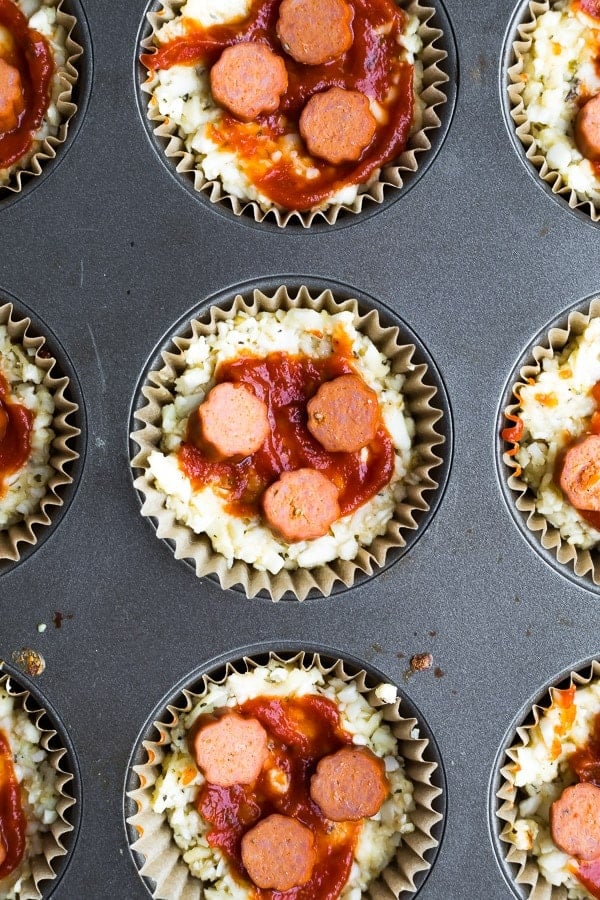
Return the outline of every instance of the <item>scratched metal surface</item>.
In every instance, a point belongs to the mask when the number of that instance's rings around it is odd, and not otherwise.
[[[507,375],[535,332],[564,308],[600,289],[597,256],[598,231],[548,198],[523,167],[505,130],[498,88],[500,55],[514,0],[485,4],[446,0],[456,35],[461,75],[457,110],[447,140],[427,174],[398,202],[346,229],[292,235],[245,227],[197,202],[171,178],[149,144],[137,111],[132,73],[135,41],[146,0],[116,5],[105,0],[84,2],[94,46],[92,95],[76,140],[52,174],[17,202],[0,206],[0,286],[35,311],[58,337],[79,377],[87,414],[88,448],[79,487],[59,527],[25,562],[0,575],[0,658],[25,645],[42,651],[48,667],[37,683],[62,718],[78,754],[83,791],[81,831],[71,862],[53,895],[58,900],[89,897],[144,900],[148,895],[128,852],[122,814],[125,771],[137,734],[156,703],[184,677],[213,658],[265,641],[321,644],[369,663],[398,683],[426,719],[438,743],[448,781],[446,830],[438,860],[418,896],[424,900],[510,898],[488,832],[488,786],[497,752],[517,712],[555,674],[598,651],[598,596],[556,573],[523,539],[503,501],[494,463],[497,408]],[[440,369],[449,393],[455,425],[455,456],[447,492],[431,525],[409,553],[383,574],[329,600],[273,604],[243,598],[195,576],[155,535],[141,515],[129,473],[127,425],[134,387],[151,350],[178,318],[201,300],[236,283],[283,273],[336,279],[374,296],[397,312],[421,338]],[[429,650],[438,669],[404,678],[409,657]],[[56,612],[64,615],[59,629],[52,624]]]

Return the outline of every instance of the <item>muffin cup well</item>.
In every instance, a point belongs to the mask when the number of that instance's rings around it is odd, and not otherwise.
[[[74,481],[67,468],[79,455],[70,445],[71,440],[80,434],[80,429],[74,426],[70,420],[79,407],[68,398],[69,378],[65,376],[56,377],[52,374],[57,361],[44,350],[45,338],[40,335],[34,337],[30,333],[30,318],[16,319],[12,302],[0,306],[0,325],[5,325],[10,339],[14,344],[36,349],[35,364],[46,373],[42,382],[54,399],[55,408],[54,417],[51,426],[55,434],[51,444],[49,463],[54,471],[46,486],[46,491],[36,510],[20,521],[0,531],[0,560],[17,561],[20,557],[19,543],[34,545],[38,539],[36,532],[40,526],[51,525],[52,508],[64,505],[60,490]]]
[[[418,528],[416,514],[430,508],[423,493],[438,487],[432,471],[443,462],[435,450],[446,440],[434,427],[444,414],[433,404],[437,390],[424,382],[428,366],[411,362],[416,346],[398,344],[398,327],[382,327],[376,309],[361,316],[356,300],[337,301],[329,289],[315,296],[303,285],[293,296],[283,284],[270,296],[257,289],[247,301],[239,293],[228,307],[210,307],[210,321],[193,319],[189,324],[188,334],[175,337],[172,348],[162,353],[163,369],[149,373],[142,389],[146,404],[135,412],[134,418],[145,426],[130,436],[140,449],[131,462],[132,468],[143,470],[133,482],[144,498],[142,514],[156,519],[158,536],[174,543],[176,558],[192,558],[198,576],[216,573],[224,589],[240,583],[249,597],[264,591],[276,601],[288,592],[302,601],[312,589],[323,595],[328,596],[338,580],[347,586],[353,585],[358,572],[373,573],[373,566],[382,567],[390,550],[406,545],[404,532]],[[339,560],[311,569],[282,570],[277,576],[262,572],[237,559],[229,569],[226,558],[214,551],[208,537],[196,534],[188,527],[178,523],[173,512],[166,507],[164,494],[156,488],[148,473],[148,456],[160,444],[162,407],[172,401],[172,384],[184,367],[183,355],[193,338],[216,331],[218,323],[243,311],[252,316],[259,312],[302,307],[333,313],[348,310],[353,313],[355,326],[369,337],[377,347],[392,363],[392,372],[406,375],[403,391],[408,411],[415,421],[416,433],[414,445],[420,461],[412,472],[416,483],[407,485],[406,498],[398,504],[384,534],[378,537],[367,547],[362,547],[352,561]]]
[[[42,174],[44,161],[56,158],[57,148],[66,141],[70,123],[77,111],[77,105],[73,100],[73,92],[79,78],[79,74],[76,64],[84,52],[82,47],[73,39],[73,32],[77,25],[77,20],[74,16],[63,11],[62,7],[64,0],[60,0],[57,9],[57,23],[65,29],[67,35],[66,42],[67,59],[64,72],[60,74],[61,90],[56,102],[61,121],[57,135],[49,135],[41,141],[40,146],[21,167],[18,163],[7,184],[0,184],[0,198],[4,190],[15,195],[23,190],[23,176],[38,176]]]
[[[57,808],[57,818],[42,839],[42,853],[29,859],[31,874],[23,883],[19,896],[20,900],[39,900],[47,891],[42,883],[54,880],[57,876],[56,865],[59,859],[67,854],[68,850],[64,842],[65,836],[75,831],[68,812],[77,802],[72,793],[73,775],[66,767],[68,752],[65,747],[57,746],[57,731],[48,727],[43,720],[46,715],[46,710],[39,707],[29,691],[19,686],[17,680],[11,675],[2,673],[3,663],[0,659],[0,684],[10,696],[14,697],[21,707],[28,715],[40,733],[40,746],[48,753],[47,758],[56,776],[55,784],[59,797]]]
[[[385,722],[389,724],[398,742],[400,754],[405,760],[407,777],[413,782],[416,809],[410,815],[416,830],[404,836],[393,860],[369,888],[366,895],[374,900],[383,900],[416,890],[423,879],[418,876],[429,869],[431,864],[425,857],[438,845],[438,839],[433,833],[443,816],[433,807],[443,791],[432,782],[439,764],[427,759],[430,742],[418,736],[419,723],[416,718],[403,716],[401,711],[402,699],[387,704],[377,696],[377,686],[365,670],[346,671],[352,667],[340,659],[325,658],[318,653],[301,651],[288,654],[269,652],[267,661],[287,662],[306,670],[317,667],[324,676],[335,676],[346,682],[353,682],[372,707],[382,709]],[[180,719],[206,691],[209,684],[222,684],[231,673],[249,671],[266,662],[245,655],[241,660],[227,663],[222,675],[207,673],[189,689],[185,689],[163,710],[164,718],[153,723],[153,731],[159,737],[142,741],[144,761],[132,767],[138,787],[128,792],[127,796],[136,804],[137,812],[126,820],[139,836],[131,846],[132,852],[144,859],[139,875],[156,883],[153,896],[162,900],[194,900],[203,896],[202,883],[191,875],[174,840],[171,829],[165,817],[151,810],[152,794],[170,743],[170,733]]]
[[[425,105],[421,128],[409,137],[405,151],[391,163],[383,167],[371,183],[360,188],[355,201],[350,205],[332,204],[325,209],[305,212],[274,207],[265,212],[256,201],[242,200],[226,192],[219,180],[207,180],[201,170],[196,168],[193,154],[188,153],[175,125],[150,106],[143,110],[152,124],[154,133],[164,147],[165,154],[178,173],[189,176],[195,191],[204,193],[212,203],[223,204],[230,208],[236,216],[250,215],[258,224],[272,218],[278,227],[284,228],[289,224],[308,228],[319,221],[331,225],[336,222],[341,212],[359,214],[368,200],[380,205],[384,200],[386,190],[403,188],[406,177],[417,171],[421,155],[431,150],[431,132],[441,127],[439,108],[449,100],[445,88],[450,76],[440,67],[449,54],[437,44],[444,37],[451,39],[442,30],[429,24],[437,9],[421,4],[420,0],[402,0],[399,4],[407,12],[418,17],[420,24],[418,33],[424,43],[420,59],[423,69],[421,97]],[[141,41],[142,50],[150,52],[155,46],[152,36],[164,24],[178,15],[186,0],[163,0],[160,10],[148,12],[147,19],[152,33]],[[140,86],[144,94],[151,95],[157,82],[157,76],[153,74]]]
[[[511,472],[508,479],[508,486],[513,494],[516,508],[526,516],[526,526],[544,550],[550,551],[561,565],[572,566],[576,575],[599,587],[600,583],[600,554],[597,548],[584,550],[567,543],[561,536],[559,530],[550,524],[544,516],[536,512],[534,495],[521,477],[521,470],[514,457],[516,444],[513,448],[503,453],[503,461]],[[516,400],[504,409],[503,414],[508,424],[514,420],[520,407],[519,398],[520,389],[541,373],[543,359],[552,358],[563,350],[569,341],[581,334],[592,319],[600,316],[600,298],[593,298],[584,311],[574,309],[569,313],[566,328],[553,327],[549,330],[543,344],[535,345],[531,352],[534,362],[523,365],[519,372],[519,379],[511,388],[512,395]]]
[[[566,202],[571,210],[578,210],[589,215],[592,222],[600,222],[600,210],[592,199],[580,199],[575,191],[567,185],[561,173],[549,167],[544,153],[531,131],[531,127],[527,117],[523,97],[525,82],[522,78],[524,67],[524,57],[531,49],[533,42],[532,33],[540,16],[550,10],[552,5],[550,0],[529,0],[527,9],[529,14],[517,27],[519,38],[512,42],[512,51],[515,61],[507,70],[508,82],[507,88],[510,110],[510,116],[514,122],[517,138],[525,149],[525,157],[537,171],[540,178],[548,187],[552,193]]]
[[[519,788],[515,785],[512,766],[517,760],[517,750],[530,743],[530,733],[539,723],[543,715],[551,707],[559,683],[561,689],[573,687],[584,687],[600,677],[600,663],[594,660],[577,671],[573,671],[565,678],[561,677],[528,711],[523,718],[527,720],[527,724],[519,725],[516,730],[516,741],[506,749],[505,755],[512,762],[504,764],[500,771],[501,781],[495,796],[499,802],[495,814],[500,823],[501,830],[499,836],[507,870],[509,866],[514,873],[514,883],[518,888],[520,896],[526,897],[530,900],[567,900],[567,891],[565,887],[552,885],[542,874],[535,860],[524,850],[517,849],[509,837],[518,814],[518,802]]]

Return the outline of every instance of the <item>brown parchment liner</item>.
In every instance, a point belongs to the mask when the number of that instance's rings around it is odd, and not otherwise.
[[[436,46],[443,34],[441,29],[431,27],[428,23],[435,14],[435,9],[421,4],[420,0],[397,0],[399,6],[411,15],[417,16],[420,22],[418,33],[424,45],[419,58],[423,66],[421,97],[425,105],[421,129],[410,136],[405,151],[393,163],[383,167],[377,179],[371,185],[361,188],[353,204],[331,204],[326,209],[302,212],[297,210],[289,210],[276,206],[264,212],[256,201],[242,200],[225,192],[219,180],[208,181],[202,172],[195,168],[195,156],[186,151],[184,142],[179,136],[177,126],[161,115],[156,106],[148,103],[147,114],[151,122],[157,123],[153,133],[165,141],[165,152],[168,159],[173,161],[178,173],[192,173],[194,189],[207,195],[212,202],[229,204],[237,217],[249,209],[258,223],[272,214],[278,226],[284,227],[295,219],[308,229],[317,216],[334,225],[341,210],[359,214],[367,198],[378,204],[383,202],[386,188],[402,188],[404,173],[416,172],[420,155],[431,149],[428,133],[442,125],[436,109],[448,100],[441,86],[449,81],[449,77],[439,66],[447,57],[446,51]],[[142,42],[142,49],[150,52],[155,46],[152,35],[163,25],[177,16],[186,0],[163,0],[163,6],[159,12],[149,12],[147,17],[153,33]],[[150,77],[142,85],[142,89],[147,95],[152,95],[158,77],[151,72]]]
[[[141,512],[157,521],[157,536],[174,542],[176,559],[193,559],[198,577],[216,572],[224,589],[240,583],[250,598],[264,589],[276,601],[288,591],[301,601],[314,588],[327,597],[338,580],[350,587],[359,571],[372,574],[374,566],[382,566],[390,549],[407,544],[402,532],[418,528],[415,513],[430,508],[423,492],[438,487],[431,471],[443,461],[434,450],[446,440],[434,429],[443,414],[431,404],[437,391],[423,382],[428,366],[412,363],[415,345],[398,345],[399,330],[395,327],[382,328],[375,309],[361,317],[356,300],[337,302],[329,289],[314,298],[303,285],[293,297],[285,286],[280,286],[271,297],[255,289],[251,303],[239,294],[228,308],[211,307],[209,323],[191,320],[191,331],[194,338],[216,331],[219,321],[233,317],[241,310],[255,316],[260,311],[304,307],[332,313],[348,310],[354,313],[354,326],[367,335],[392,364],[392,372],[406,374],[403,392],[408,410],[415,420],[416,432],[413,448],[418,451],[419,461],[411,472],[417,479],[417,485],[406,484],[406,498],[397,505],[384,534],[378,537],[367,547],[362,547],[352,561],[339,560],[311,569],[282,570],[278,575],[262,572],[237,559],[229,569],[225,557],[215,552],[207,536],[197,534],[176,520],[174,512],[166,507],[166,496],[156,488],[148,473],[149,454],[160,446],[162,406],[173,402],[172,385],[185,366],[183,354],[191,343],[191,337],[180,336],[173,339],[178,352],[163,352],[164,367],[159,371],[149,373],[142,394],[148,402],[134,416],[145,426],[130,436],[141,448],[131,462],[133,468],[143,470],[133,484],[145,497]]]
[[[73,89],[79,78],[79,74],[75,64],[85,51],[73,38],[72,33],[77,23],[76,18],[62,10],[63,0],[57,4],[57,23],[66,30],[66,48],[67,58],[64,69],[58,76],[61,83],[62,89],[55,103],[61,119],[57,135],[49,136],[40,142],[34,138],[34,144],[39,143],[39,148],[30,156],[28,151],[25,157],[26,162],[21,166],[18,160],[16,170],[12,171],[7,184],[0,184],[0,198],[4,189],[16,194],[22,190],[22,176],[39,176],[42,172],[42,166],[45,161],[56,157],[57,147],[64,143],[67,137],[69,124],[77,110],[77,106],[72,100]]]
[[[33,336],[28,333],[31,322],[29,318],[15,319],[12,303],[0,304],[0,325],[5,325],[11,342],[26,348],[35,348],[36,354],[32,361],[46,373],[42,382],[49,391],[55,403],[54,417],[51,426],[55,434],[50,447],[49,464],[54,470],[46,486],[46,493],[42,498],[37,509],[20,521],[5,529],[0,529],[0,560],[17,561],[20,557],[19,543],[36,544],[38,539],[36,533],[37,527],[50,525],[52,508],[63,504],[61,488],[74,480],[67,470],[68,464],[80,456],[68,443],[81,432],[68,420],[79,407],[65,396],[70,381],[67,376],[57,377],[51,375],[57,361],[44,350],[45,340],[43,336]]]
[[[533,705],[531,712],[533,719],[532,724],[518,726],[517,731],[518,741],[505,751],[510,761],[501,769],[502,783],[496,795],[500,803],[496,812],[497,816],[503,824],[499,837],[506,845],[506,861],[518,867],[514,880],[517,885],[523,886],[529,900],[567,900],[567,889],[563,886],[555,886],[549,883],[541,873],[534,857],[529,857],[527,851],[517,849],[509,838],[518,814],[519,791],[514,782],[512,767],[517,762],[517,750],[529,744],[531,731],[538,725],[543,715],[551,706],[558,689],[552,685],[541,703]],[[600,663],[595,660],[581,671],[572,671],[569,676],[569,687],[585,687],[600,677]]]
[[[520,476],[520,469],[514,457],[505,452],[503,456],[504,463],[514,471],[508,478],[508,485],[516,495],[515,504],[518,510],[527,513],[527,527],[535,536],[544,549],[552,550],[560,563],[573,566],[576,575],[590,578],[595,585],[600,585],[600,555],[597,548],[585,550],[576,547],[563,540],[558,529],[549,523],[546,518],[536,511],[534,493]],[[504,410],[505,416],[518,414],[520,407],[518,400],[520,389],[526,385],[531,378],[535,379],[542,370],[542,363],[545,358],[552,358],[563,350],[569,341],[582,334],[592,318],[600,317],[600,297],[592,299],[587,313],[572,311],[568,317],[567,329],[551,328],[547,336],[545,344],[535,346],[531,352],[535,363],[524,365],[520,370],[520,380],[512,387],[512,393],[517,402],[511,404]]]
[[[525,83],[521,78],[524,68],[524,58],[530,51],[533,43],[532,34],[536,26],[538,17],[548,11],[552,6],[551,0],[530,0],[528,5],[530,18],[518,25],[520,40],[515,40],[512,46],[516,61],[508,70],[509,81],[508,92],[511,108],[510,114],[516,126],[516,134],[526,150],[525,156],[538,170],[540,178],[551,187],[552,192],[564,198],[571,209],[579,208],[586,212],[594,222],[600,221],[600,209],[596,207],[592,199],[581,196],[566,184],[562,175],[556,170],[549,167],[544,152],[533,135],[526,113],[523,98]]]
[[[431,833],[434,826],[443,816],[433,809],[433,803],[442,792],[431,780],[438,763],[425,761],[424,755],[430,741],[412,735],[419,722],[414,718],[404,718],[400,710],[401,698],[392,703],[384,703],[376,697],[375,690],[367,685],[368,674],[363,669],[353,676],[345,671],[343,659],[327,666],[318,654],[301,651],[288,660],[271,651],[268,659],[290,664],[308,671],[316,666],[325,677],[335,676],[346,682],[353,682],[372,707],[382,710],[384,722],[388,723],[397,739],[400,755],[404,758],[407,777],[413,782],[415,809],[411,814],[411,820],[415,826],[414,832],[404,835],[393,859],[363,895],[371,900],[391,900],[404,891],[416,891],[415,878],[417,874],[430,868],[424,854],[439,843]],[[203,675],[204,690],[196,693],[184,689],[175,704],[167,706],[162,720],[152,723],[160,735],[157,740],[146,740],[142,743],[148,760],[132,768],[139,780],[139,787],[126,794],[137,804],[137,812],[126,821],[138,831],[139,838],[131,845],[131,849],[145,858],[139,874],[155,881],[157,885],[152,896],[158,900],[200,900],[204,895],[201,881],[191,874],[174,839],[166,817],[153,811],[151,805],[154,786],[161,772],[162,762],[169,751],[170,731],[178,724],[180,717],[190,711],[197,700],[205,695],[210,683],[223,684],[229,675],[240,669],[230,662],[226,666],[225,675],[218,681],[207,675]],[[250,671],[261,664],[250,657],[241,660],[246,671]]]
[[[77,802],[71,794],[69,785],[73,780],[73,775],[62,767],[68,750],[63,747],[57,748],[52,744],[57,735],[55,730],[44,727],[40,722],[46,711],[36,707],[29,691],[20,688],[13,677],[2,673],[3,660],[0,660],[0,684],[10,696],[15,697],[40,732],[40,746],[47,751],[47,760],[55,772],[55,784],[59,797],[56,808],[58,818],[41,837],[42,854],[30,858],[31,876],[24,881],[22,889],[19,893],[20,900],[40,900],[46,891],[39,884],[44,881],[53,880],[56,876],[54,861],[68,852],[63,842],[64,836],[73,831],[74,826],[67,820],[66,813]]]

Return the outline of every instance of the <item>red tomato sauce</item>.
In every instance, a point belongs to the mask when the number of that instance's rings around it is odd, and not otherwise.
[[[17,127],[6,133],[0,133],[0,168],[7,168],[19,160],[30,148],[42,122],[50,101],[50,87],[54,69],[54,65],[51,47],[42,35],[29,27],[27,19],[12,0],[0,0],[0,25],[5,27],[10,33],[14,41],[14,48],[5,57],[5,61],[17,69],[20,75],[24,96],[24,109],[19,118]]]
[[[211,482],[226,490],[229,499],[227,511],[242,518],[260,513],[260,500],[266,488],[278,479],[282,472],[308,467],[322,471],[338,488],[341,515],[347,515],[369,500],[390,482],[394,469],[394,447],[385,426],[381,423],[374,439],[368,446],[369,455],[366,462],[362,461],[360,451],[352,453],[326,451],[308,430],[306,404],[323,382],[343,374],[356,373],[344,347],[340,347],[336,353],[322,359],[278,353],[269,354],[266,358],[243,356],[220,366],[216,374],[217,382],[228,381],[245,384],[267,405],[271,431],[263,445],[257,452],[238,463],[210,461],[194,443],[197,415],[190,416],[186,441],[179,450],[179,465],[197,490]]]
[[[293,817],[313,831],[317,853],[315,866],[310,881],[303,886],[281,891],[254,888],[254,896],[259,900],[336,900],[347,881],[352,864],[354,849],[360,833],[361,822],[335,823],[334,828],[310,797],[310,781],[320,758],[351,744],[351,736],[341,728],[337,705],[328,698],[312,695],[298,698],[280,698],[261,697],[250,700],[235,709],[240,715],[257,719],[267,731],[269,738],[269,758],[255,786],[236,785],[229,787],[206,784],[200,789],[196,802],[199,812],[212,826],[207,838],[209,845],[224,850],[238,876],[247,877],[241,858],[241,841],[243,836],[257,821],[274,813]],[[274,788],[269,773],[273,768],[286,774],[289,787],[283,794]],[[196,731],[216,717],[201,716],[190,737],[191,742]]]
[[[374,170],[396,158],[405,148],[413,118],[413,66],[398,59],[397,37],[403,33],[406,15],[392,0],[347,0],[354,13],[352,27],[354,38],[351,48],[337,59],[323,65],[311,66],[299,64],[282,50],[276,31],[280,0],[254,0],[250,15],[243,21],[204,29],[199,25],[152,53],[141,54],[141,62],[150,70],[167,69],[174,65],[214,64],[226,47],[244,41],[256,41],[267,45],[285,60],[289,82],[277,113],[260,115],[250,124],[242,123],[224,111],[222,123],[210,127],[210,138],[226,148],[235,150],[243,160],[244,170],[253,184],[272,200],[287,208],[306,210],[322,202],[346,185],[366,182]],[[385,105],[388,112],[388,122],[378,124],[375,136],[357,162],[334,165],[315,158],[310,162],[319,175],[309,180],[295,172],[289,161],[271,162],[266,172],[263,160],[270,150],[260,154],[261,141],[272,147],[272,140],[287,134],[298,134],[298,122],[303,108],[310,96],[334,87],[359,91]],[[386,98],[392,86],[396,93],[395,100],[386,102]],[[391,23],[388,34],[378,34],[378,29]]]
[[[24,854],[26,842],[26,818],[22,806],[20,789],[14,769],[11,748],[8,738],[4,732],[0,730],[0,859],[4,858],[0,865],[0,880],[14,871],[19,864]]]
[[[0,499],[6,489],[6,480],[23,466],[29,457],[31,446],[31,435],[34,416],[32,411],[21,405],[9,401],[9,385],[4,377],[0,372]]]

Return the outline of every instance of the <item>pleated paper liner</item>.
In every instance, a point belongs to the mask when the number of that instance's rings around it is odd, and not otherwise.
[[[509,476],[508,483],[516,508],[525,516],[531,542],[550,552],[562,566],[573,568],[574,574],[591,585],[600,586],[600,554],[597,548],[585,550],[573,546],[562,538],[558,529],[551,525],[545,517],[536,511],[534,494],[520,476],[520,469],[510,450],[503,453],[503,461],[512,472]],[[543,343],[533,347],[529,361],[519,369],[519,380],[511,387],[513,400],[504,411],[505,423],[510,424],[512,416],[517,415],[520,407],[518,399],[520,389],[527,384],[529,379],[534,379],[541,373],[543,360],[558,355],[573,338],[582,334],[591,319],[600,316],[600,298],[596,298],[585,304],[584,311],[573,310],[569,313],[566,328],[554,327],[550,328]]]
[[[524,57],[530,52],[533,42],[532,34],[536,26],[538,17],[552,9],[551,0],[530,0],[524,11],[523,21],[517,26],[519,38],[514,40],[512,49],[515,61],[508,69],[508,95],[510,107],[510,115],[516,128],[516,134],[525,151],[525,157],[537,170],[540,178],[549,188],[553,194],[565,201],[571,210],[578,210],[589,215],[593,222],[600,222],[600,210],[591,199],[581,199],[573,189],[566,184],[562,175],[555,169],[550,168],[547,163],[545,154],[532,133],[526,114],[523,98],[525,83],[522,79],[524,67]]]
[[[270,295],[255,289],[246,300],[240,293],[229,306],[210,308],[210,319],[192,319],[185,333],[174,338],[172,346],[162,354],[163,369],[147,374],[142,391],[146,402],[133,416],[144,425],[130,436],[140,449],[131,462],[132,468],[142,470],[135,480],[135,486],[144,498],[142,514],[157,522],[157,535],[172,543],[176,558],[192,559],[198,576],[216,573],[223,589],[240,583],[249,597],[265,591],[275,601],[287,594],[302,600],[313,590],[326,597],[338,581],[349,587],[360,572],[372,575],[374,567],[383,567],[390,551],[406,546],[405,532],[417,529],[419,515],[430,508],[424,493],[440,488],[433,471],[443,463],[437,452],[446,439],[435,426],[444,415],[438,389],[425,383],[429,368],[425,363],[414,364],[415,344],[398,344],[399,328],[382,326],[376,309],[361,316],[356,299],[337,302],[330,289],[314,295],[304,285],[293,295],[284,284]],[[345,310],[352,311],[356,328],[367,335],[391,363],[392,372],[405,374],[406,380],[402,389],[408,411],[416,422],[414,445],[419,461],[412,473],[416,484],[406,484],[406,498],[397,504],[386,531],[367,547],[361,547],[353,561],[338,560],[312,569],[283,570],[277,575],[262,572],[237,559],[230,568],[225,557],[214,551],[207,535],[196,535],[189,527],[178,523],[172,510],[166,508],[166,497],[155,485],[148,472],[148,460],[151,452],[160,446],[162,408],[173,401],[172,389],[174,382],[185,366],[183,355],[193,338],[215,332],[220,321],[233,317],[241,310],[252,316],[263,310],[291,309],[296,306],[335,313]]]
[[[77,111],[77,105],[73,100],[74,88],[78,81],[79,75],[76,64],[84,52],[82,47],[74,40],[73,32],[78,23],[75,17],[63,11],[64,0],[60,0],[57,6],[57,24],[63,27],[67,33],[66,44],[67,60],[64,69],[60,74],[61,90],[56,102],[61,121],[57,135],[49,135],[41,141],[33,140],[40,146],[31,153],[27,153],[23,162],[17,162],[7,184],[0,184],[0,199],[6,190],[14,195],[23,189],[23,176],[38,176],[42,174],[44,162],[55,158],[59,147],[66,141],[70,123]]]
[[[38,900],[49,895],[54,886],[53,882],[64,869],[64,864],[60,865],[61,859],[70,851],[66,841],[73,842],[69,836],[75,829],[73,822],[73,808],[76,804],[72,767],[67,748],[62,746],[57,731],[49,725],[48,712],[38,706],[38,701],[32,696],[30,691],[22,687],[12,675],[3,673],[3,663],[0,659],[0,684],[28,715],[40,734],[39,744],[47,753],[47,760],[55,773],[55,785],[59,798],[56,809],[58,818],[41,837],[42,852],[27,859],[32,873],[24,880],[18,896],[20,900]]]
[[[381,169],[378,177],[369,184],[362,186],[356,199],[351,205],[333,204],[322,210],[304,212],[275,207],[265,212],[255,201],[240,199],[226,192],[219,180],[207,180],[201,170],[197,169],[194,156],[186,151],[184,142],[177,133],[177,126],[163,117],[154,105],[148,103],[145,112],[153,126],[154,134],[161,139],[166,156],[178,173],[189,176],[195,190],[203,193],[214,203],[227,205],[237,217],[246,213],[259,223],[271,218],[281,229],[291,224],[308,228],[319,221],[331,225],[336,222],[341,212],[359,214],[368,200],[381,205],[387,191],[402,189],[406,177],[416,172],[421,164],[425,164],[431,146],[431,132],[442,127],[438,109],[448,101],[447,85],[450,76],[441,68],[449,53],[438,45],[442,39],[451,40],[451,35],[445,35],[441,29],[430,25],[430,21],[436,14],[436,9],[422,4],[417,0],[400,0],[398,5],[410,14],[418,17],[420,24],[418,31],[423,43],[423,49],[418,59],[423,67],[421,98],[425,105],[421,128],[410,136],[405,151],[395,160]],[[153,36],[162,25],[179,15],[186,0],[164,0],[159,12],[148,12],[147,17],[152,34],[141,41],[143,51],[150,51],[155,47]],[[141,86],[143,93],[151,96],[158,79],[154,72]]]
[[[169,751],[170,733],[180,719],[206,691],[209,684],[222,684],[231,673],[249,671],[272,660],[290,663],[306,671],[316,666],[325,677],[335,676],[348,683],[353,682],[372,707],[382,710],[385,722],[389,724],[397,740],[400,754],[405,759],[406,775],[414,784],[415,810],[409,814],[416,830],[405,835],[391,862],[363,895],[374,900],[390,900],[417,890],[431,866],[432,851],[438,847],[442,814],[436,808],[444,808],[443,790],[433,782],[443,782],[439,764],[434,760],[438,751],[431,741],[418,735],[419,721],[410,714],[404,717],[401,698],[392,703],[384,703],[377,695],[378,679],[353,664],[318,653],[301,651],[294,653],[269,653],[262,656],[244,657],[202,676],[185,688],[160,713],[160,719],[154,722],[138,753],[141,764],[132,766],[131,788],[127,795],[138,811],[127,819],[131,840],[137,832],[138,838],[130,846],[140,864],[140,875],[154,883],[152,894],[158,900],[200,900],[204,895],[202,882],[191,875],[175,842],[166,817],[151,810],[152,795],[164,759]]]
[[[529,856],[527,851],[516,848],[510,836],[518,813],[518,806],[521,799],[520,789],[515,785],[513,767],[517,759],[517,750],[530,743],[530,733],[539,723],[542,716],[550,707],[554,699],[558,684],[562,690],[571,687],[584,687],[600,677],[600,664],[594,660],[577,671],[573,671],[565,678],[559,678],[555,686],[551,686],[541,699],[530,708],[523,718],[523,723],[516,728],[516,741],[504,752],[510,763],[503,756],[502,762],[500,786],[496,793],[497,804],[496,815],[500,832],[499,836],[507,872],[512,874],[511,880],[522,897],[528,900],[567,900],[567,889],[563,886],[552,885],[542,874],[534,858]]]
[[[49,464],[54,470],[46,486],[46,492],[35,510],[20,521],[0,531],[0,560],[18,561],[21,555],[21,544],[32,545],[37,543],[39,529],[51,525],[53,508],[62,506],[64,501],[62,495],[64,487],[73,483],[73,477],[69,470],[70,464],[80,456],[71,443],[80,433],[80,429],[73,424],[73,417],[79,407],[68,398],[70,380],[65,376],[56,376],[53,372],[57,362],[45,349],[46,339],[39,334],[35,336],[31,333],[31,322],[29,318],[17,319],[12,303],[0,304],[0,326],[5,324],[11,343],[36,350],[34,364],[45,372],[42,383],[52,396],[55,406],[54,416],[51,427],[55,435],[51,443]]]

